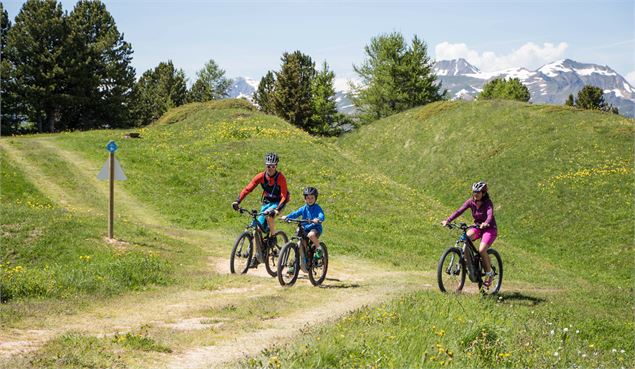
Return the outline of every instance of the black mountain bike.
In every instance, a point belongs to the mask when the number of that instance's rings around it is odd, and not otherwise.
[[[304,220],[286,219],[285,222],[293,222],[298,224],[296,233],[289,242],[285,244],[280,253],[278,264],[277,274],[279,283],[283,286],[292,286],[296,281],[298,277],[300,269],[308,274],[310,282],[315,286],[319,285],[325,280],[328,268],[328,254],[327,247],[323,242],[319,242],[321,250],[317,250],[305,232],[303,225],[311,222],[311,220]]]
[[[288,242],[288,237],[283,231],[279,231],[272,235],[267,232],[257,218],[264,214],[254,210],[248,210],[243,208],[239,208],[239,212],[251,216],[253,220],[237,238],[231,252],[230,261],[230,272],[245,274],[248,270],[252,262],[252,258],[256,256],[257,262],[264,263],[268,273],[275,278],[278,269],[277,265],[280,247]],[[255,256],[254,253],[254,245],[255,247]]]
[[[477,226],[469,226],[464,223],[457,224],[450,223],[446,226],[451,229],[460,229],[462,232],[454,246],[447,249],[440,258],[437,271],[438,285],[442,292],[451,291],[460,292],[464,286],[466,274],[469,276],[470,281],[477,283],[480,291],[485,294],[494,294],[498,293],[501,287],[503,278],[503,265],[501,257],[497,251],[491,248],[487,251],[490,256],[491,266],[493,273],[491,286],[487,287],[483,285],[483,278],[486,274],[482,266],[480,254],[467,234],[467,230]]]

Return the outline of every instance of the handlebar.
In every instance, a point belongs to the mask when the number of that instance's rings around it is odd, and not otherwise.
[[[305,224],[313,223],[313,221],[309,219],[285,219],[282,221],[289,223],[294,222],[292,223]],[[318,223],[322,223],[322,221],[318,221]]]
[[[239,208],[238,210],[240,214],[248,213],[247,214],[253,217],[256,217],[262,215],[268,215],[263,212],[259,212],[258,210],[251,210],[240,207]]]
[[[475,225],[468,225],[465,223],[447,223],[446,226],[447,228],[452,229],[458,228],[462,230],[463,231],[465,231],[470,228],[477,228],[477,226]]]

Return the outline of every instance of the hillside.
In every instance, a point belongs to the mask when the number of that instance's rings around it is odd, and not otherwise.
[[[548,321],[569,321],[584,329],[584,335],[567,349],[574,350],[593,344],[603,349],[597,360],[618,360],[610,355],[611,347],[624,347],[632,328],[630,299],[632,295],[633,121],[614,115],[508,102],[441,102],[377,121],[337,140],[312,137],[277,118],[257,112],[239,100],[190,104],[171,110],[155,124],[138,130],[141,139],[124,138],[129,131],[95,131],[9,138],[0,141],[2,157],[2,278],[15,293],[0,309],[6,328],[28,327],[48,310],[33,298],[62,300],[53,304],[60,313],[69,307],[65,298],[83,302],[65,321],[93,310],[88,295],[107,300],[122,294],[129,310],[145,310],[133,304],[163,296],[178,300],[152,304],[155,315],[169,315],[161,306],[179,306],[178,298],[185,298],[197,309],[184,318],[203,316],[221,320],[265,302],[269,307],[223,328],[194,334],[168,329],[152,320],[125,324],[134,332],[147,325],[144,335],[174,348],[176,356],[199,352],[197,348],[235,338],[229,330],[249,335],[308,306],[345,312],[344,305],[330,306],[349,297],[356,307],[406,291],[433,288],[436,263],[442,251],[452,243],[454,234],[437,225],[469,196],[469,185],[479,178],[489,181],[501,234],[495,245],[505,261],[504,304],[479,300],[478,295],[446,296],[434,291],[414,293],[381,308],[366,308],[335,326],[325,326],[322,334],[348,334],[351,353],[384,341],[355,334],[406,330],[393,319],[374,318],[373,329],[367,329],[368,317],[393,313],[405,319],[429,310],[428,318],[452,326],[448,316],[461,315],[455,300],[476,312],[482,305],[497,312],[487,319],[507,345],[513,346],[525,337],[540,337]],[[209,264],[225,264],[233,239],[248,221],[230,209],[235,196],[262,167],[262,155],[273,150],[282,156],[279,168],[287,177],[292,198],[288,211],[302,205],[301,189],[309,184],[318,188],[327,219],[323,236],[334,262],[332,288],[280,289],[271,279],[229,277]],[[94,178],[107,156],[105,145],[112,138],[120,146],[116,154],[129,180],[117,183],[116,237],[125,242],[112,246],[104,243],[106,185]],[[322,342],[319,350],[296,362],[299,346],[265,353],[266,361],[277,355],[289,366],[339,366],[348,354]],[[40,363],[63,354],[78,340],[93,339],[114,329],[107,318],[84,336],[62,336],[35,353]],[[210,290],[230,291],[255,285],[263,295],[245,305],[237,296],[210,309],[204,302],[215,296]],[[179,359],[166,354],[159,359],[133,350],[125,359],[134,366],[159,366],[155,360]],[[537,354],[517,353],[526,359],[505,366],[546,366]],[[403,346],[438,334],[429,329],[401,339]],[[98,337],[103,352],[118,352],[118,345]],[[248,207],[258,207],[258,189],[243,203]],[[416,358],[401,358],[393,365],[414,367]],[[135,284],[120,284],[120,271],[128,272]],[[522,321],[528,322],[524,334],[511,329]],[[43,289],[51,274],[59,288]],[[408,350],[398,345],[381,357]],[[83,271],[79,277],[63,279],[72,270]],[[505,362],[481,362],[480,366],[504,366]],[[25,268],[34,278],[15,278]],[[560,343],[551,339],[542,345],[547,350]],[[145,259],[144,270],[128,266]],[[114,312],[98,312],[97,317],[119,316]],[[463,337],[447,329],[449,340]],[[622,359],[633,360],[632,349]],[[456,357],[457,366],[470,365]],[[128,291],[149,290],[140,296]],[[85,281],[71,288],[73,279]],[[113,366],[108,356],[99,358]],[[313,334],[307,344],[316,345]],[[52,267],[58,272],[39,272]],[[291,226],[279,225],[290,233]]]
[[[382,170],[394,180],[419,190],[450,208],[457,208],[469,195],[469,184],[481,179],[488,181],[495,206],[500,230],[500,240],[507,244],[546,258],[555,264],[567,267],[592,280],[599,278],[606,282],[612,281],[617,285],[632,275],[629,266],[633,256],[632,217],[634,180],[633,175],[633,120],[608,114],[575,110],[557,106],[538,106],[513,102],[495,101],[491,102],[446,102],[433,104],[382,120],[340,140],[339,144],[350,149],[352,154],[369,163],[381,163]]]

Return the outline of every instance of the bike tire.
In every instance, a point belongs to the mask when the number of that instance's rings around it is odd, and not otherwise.
[[[437,269],[437,274],[438,286],[441,292],[460,292],[464,286],[466,276],[465,263],[461,255],[461,250],[456,247],[449,247],[442,255],[439,261]]]
[[[288,241],[288,237],[283,231],[279,231],[274,234],[276,235],[269,237],[275,237],[276,243],[272,246],[267,247],[267,252],[265,264],[266,269],[268,273],[271,277],[277,277],[277,265],[279,256],[281,249],[280,245],[285,245]]]
[[[492,283],[489,288],[484,287],[482,279],[478,283],[480,291],[484,294],[489,295],[493,295],[497,294],[500,290],[502,285],[503,275],[503,264],[502,259],[499,253],[494,249],[491,248],[487,251],[490,256],[491,267],[494,272],[494,276],[492,278]],[[485,275],[484,269],[482,274]]]
[[[309,267],[309,274],[308,272],[309,279],[313,286],[318,286],[322,284],[326,277],[328,269],[328,251],[326,245],[322,242],[320,242],[320,246],[322,249],[322,258],[316,260],[313,256],[314,250],[309,256],[311,265]]]
[[[299,264],[299,252],[297,244],[293,242],[289,242],[281,249],[277,267],[277,277],[281,286],[292,286],[296,281],[298,277],[300,265]]]
[[[233,274],[237,273],[244,274],[248,271],[253,255],[253,238],[250,232],[246,231],[239,235],[234,244],[230,257],[230,272]]]

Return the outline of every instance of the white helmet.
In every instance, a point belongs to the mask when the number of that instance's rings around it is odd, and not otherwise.
[[[477,193],[477,192],[481,192],[486,193],[488,189],[487,184],[487,183],[483,181],[481,181],[474,183],[472,186],[472,192]]]

